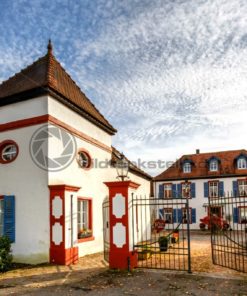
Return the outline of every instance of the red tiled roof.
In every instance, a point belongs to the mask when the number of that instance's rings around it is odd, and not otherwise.
[[[25,92],[40,88],[45,88],[51,90],[56,94],[60,95],[79,109],[86,113],[87,117],[93,119],[107,130],[109,133],[113,134],[117,131],[115,129],[96,108],[67,73],[58,61],[57,61],[52,52],[52,47],[49,42],[47,55],[40,58],[32,64],[2,83],[0,86],[0,103],[4,100],[7,104],[11,102],[9,98],[19,94]]]
[[[247,170],[240,169],[242,170],[237,169],[236,164],[236,158],[242,154],[247,155],[247,151],[244,149],[240,150],[215,152],[194,154],[188,155],[184,155],[179,159],[170,167],[166,170],[154,178],[155,181],[177,180],[183,179],[204,178],[221,177],[225,177],[235,175],[247,175]],[[215,172],[209,172],[208,165],[207,161],[212,157],[217,157],[220,161],[219,167],[219,171]],[[192,169],[191,173],[183,173],[182,165],[184,160],[190,160],[192,164]]]

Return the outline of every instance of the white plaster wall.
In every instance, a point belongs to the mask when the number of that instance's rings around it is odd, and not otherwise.
[[[35,263],[47,262],[49,259],[49,203],[48,177],[47,172],[40,169],[33,163],[29,153],[29,142],[32,135],[39,126],[33,126],[0,133],[0,142],[9,139],[13,140],[19,145],[19,154],[17,158],[14,162],[7,164],[0,164],[0,195],[15,195],[16,210],[15,214],[16,222],[16,239],[12,246],[14,260],[18,262]]]
[[[84,242],[78,244],[79,248],[79,256],[99,252],[103,250],[103,228],[102,205],[103,201],[108,194],[108,189],[104,182],[115,181],[117,176],[116,169],[108,166],[107,165],[111,158],[111,154],[77,137],[75,137],[78,149],[82,148],[86,149],[94,160],[94,163],[102,163],[103,167],[94,167],[88,170],[82,169],[78,166],[76,159],[68,167],[61,171],[57,172],[49,172],[49,185],[66,184],[81,187],[81,189],[76,193],[72,193],[77,197],[87,197],[92,198],[93,214],[93,236],[96,238],[92,241]],[[150,182],[140,177],[130,173],[129,176],[131,180],[142,185],[136,190],[136,194],[144,196],[150,194]],[[73,215],[75,219],[74,224],[74,234],[77,233],[77,215]],[[52,148],[49,144],[49,150],[52,154]],[[68,241],[70,241],[70,235],[68,232]],[[69,213],[67,213],[65,217],[69,217]],[[68,206],[70,208],[69,203]]]
[[[21,102],[15,103],[10,105],[4,106],[0,108],[0,124],[2,124],[14,121],[20,120],[43,115],[48,114],[48,102],[47,97],[44,96]]]
[[[190,228],[193,229],[199,229],[200,219],[206,216],[207,216],[208,212],[207,213],[208,198],[204,198],[204,182],[212,181],[216,179],[200,179],[194,180],[192,179],[188,181],[196,184],[196,197],[194,198],[189,199],[189,206],[193,208],[196,208],[196,223],[190,224]],[[224,190],[226,194],[230,194],[231,195],[233,191],[233,181],[235,181],[240,178],[235,177],[237,178],[217,178],[218,181],[223,181],[224,183]],[[155,187],[156,197],[158,197],[159,187],[160,184],[169,183],[178,184],[182,182],[180,181],[164,181],[160,182],[155,182]]]
[[[116,180],[116,169],[108,167],[98,168],[93,168],[89,170],[84,170],[79,167],[75,159],[69,167],[62,171],[54,173],[49,173],[37,167],[33,162],[29,154],[29,143],[32,135],[41,125],[37,125],[0,133],[0,142],[9,139],[14,140],[19,145],[19,157],[12,163],[5,165],[0,164],[0,194],[6,195],[11,194],[15,195],[16,199],[16,241],[12,246],[14,258],[16,262],[39,263],[49,261],[50,234],[49,207],[49,192],[48,185],[65,184],[82,187],[78,193],[73,193],[73,205],[77,208],[77,197],[91,197],[93,205],[93,233],[95,240],[79,244],[79,256],[98,252],[103,250],[103,237],[102,204],[104,199],[108,194],[108,189],[104,184],[104,182]],[[46,97],[38,98],[2,107],[0,111],[0,122],[1,124],[22,119],[43,115],[48,113],[80,131],[110,147],[111,145],[111,136],[49,96],[49,104]],[[92,157],[100,161],[111,160],[111,154],[77,137],[76,136],[77,147],[87,149]],[[142,178],[130,173],[129,176],[131,180],[141,185],[136,193],[143,196],[145,195],[149,196],[150,190],[150,182]],[[73,242],[76,244],[77,238],[77,211],[74,207],[73,222],[74,234]],[[68,195],[66,198],[66,216],[67,228],[69,228],[70,214],[70,199]],[[71,230],[67,229],[66,238],[66,246],[69,247],[71,242],[70,231]],[[49,152],[52,153],[52,149],[49,145]]]
[[[56,100],[50,96],[49,95],[48,102],[48,110],[49,114],[71,126],[76,129],[101,142],[110,147],[111,145],[111,135],[110,135],[92,123],[75,112]]]

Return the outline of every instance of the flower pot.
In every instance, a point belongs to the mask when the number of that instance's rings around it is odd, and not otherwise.
[[[138,260],[142,261],[145,260],[149,259],[151,256],[151,255],[150,251],[146,250],[145,250],[141,252],[138,252]]]
[[[159,244],[160,252],[163,252],[168,250],[168,244],[169,240],[168,237],[166,237],[162,236],[164,237],[160,237],[158,241]]]

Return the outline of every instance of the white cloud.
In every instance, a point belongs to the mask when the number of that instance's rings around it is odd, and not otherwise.
[[[97,0],[93,6],[88,2],[88,6],[76,3],[76,8],[69,0],[64,14],[58,11],[56,18],[51,21],[51,11],[55,11],[59,1],[54,1],[50,9],[44,8],[47,17],[41,17],[41,25],[46,29],[50,27],[51,33],[57,35],[57,55],[64,58],[65,67],[93,99],[97,106],[119,131],[114,140],[114,144],[128,156],[134,160],[138,157],[145,159],[174,159],[185,153],[193,153],[197,147],[204,151],[236,149],[246,147],[244,136],[247,125],[247,31],[247,0],[149,1],[109,1]],[[25,63],[24,56],[17,44],[7,53],[0,49],[0,65],[5,71]],[[40,1],[31,11],[28,17],[32,25],[34,21],[33,16],[43,9]],[[82,16],[87,17],[88,24],[83,29]],[[65,43],[69,43],[68,54],[63,55]],[[27,43],[27,50],[31,52],[31,43]],[[37,55],[40,50],[36,50],[32,55]]]

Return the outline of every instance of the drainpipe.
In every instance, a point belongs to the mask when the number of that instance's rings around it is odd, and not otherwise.
[[[71,247],[72,249],[74,244],[73,241],[73,195],[70,196],[71,198],[70,202],[71,200]]]

